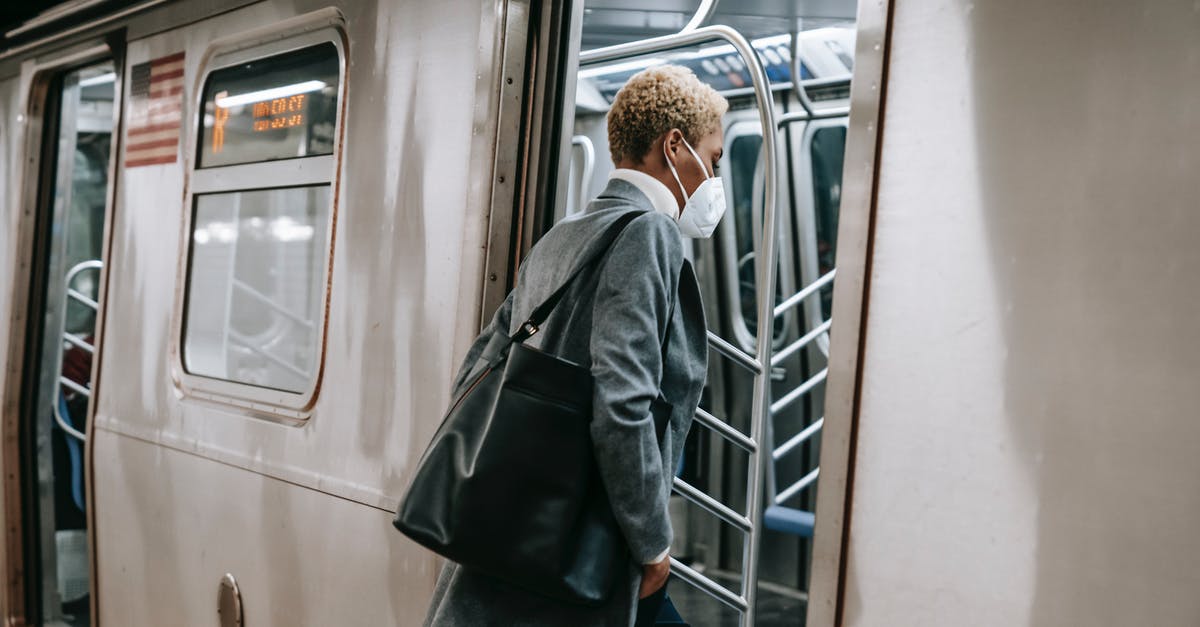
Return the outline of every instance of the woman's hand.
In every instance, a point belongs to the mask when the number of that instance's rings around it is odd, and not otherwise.
[[[643,599],[653,594],[665,585],[670,573],[670,558],[667,556],[657,563],[644,565],[642,578],[639,593],[639,599]]]

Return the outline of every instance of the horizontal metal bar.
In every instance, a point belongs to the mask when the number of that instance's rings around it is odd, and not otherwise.
[[[253,287],[240,280],[235,278],[233,281],[233,286],[262,303],[266,305],[273,310],[296,323],[308,329],[313,329],[313,322],[299,315],[292,312],[266,295],[262,293]]]
[[[691,485],[676,477],[673,482],[675,491],[689,500],[730,524],[740,529],[744,532],[749,532],[754,528],[751,522],[747,517],[742,515]]]
[[[230,339],[248,348],[253,352],[259,355],[302,378],[308,378],[309,374],[284,360],[272,354],[242,334],[229,330]]]
[[[709,20],[715,11],[719,0],[701,0],[696,12],[680,32],[691,31],[702,26],[705,22]]]
[[[733,43],[736,32],[727,26],[714,25],[667,35],[583,51],[579,54],[579,63],[580,67],[611,61],[630,58],[663,51],[691,46],[715,40],[722,40]]]
[[[803,289],[775,307],[773,315],[777,318],[794,306],[798,304],[819,290],[832,281],[836,273],[836,267]]]
[[[71,380],[64,376],[60,376],[60,383],[71,390],[84,396],[90,398],[91,394],[89,389]]]
[[[782,505],[785,501],[803,490],[816,481],[819,474],[819,467],[814,469],[804,477],[782,492],[778,494],[775,500],[775,505]]]
[[[748,606],[746,601],[711,579],[671,557],[671,574],[715,598],[733,609],[743,613],[747,611]]]
[[[804,383],[771,405],[771,414],[774,415],[808,392],[817,385],[824,381],[827,376],[828,368],[822,370]]]
[[[790,112],[782,115],[776,120],[777,125],[780,129],[790,124],[807,121],[812,121],[849,116],[849,107],[842,107],[826,108],[820,109],[815,107],[811,115],[805,111]]]
[[[92,309],[98,311],[98,304],[96,301],[73,288],[68,288],[67,291],[68,296],[78,301]]]
[[[750,453],[756,452],[758,447],[752,439],[730,425],[711,414],[700,408],[697,408],[695,416],[703,425],[717,432],[728,440]]]
[[[772,453],[773,459],[777,460],[810,438],[822,428],[824,418],[822,417],[808,426],[798,434],[790,439],[784,444],[777,448]]]
[[[708,344],[719,353],[729,358],[753,373],[758,374],[762,373],[763,369],[757,360],[718,336],[711,331],[708,331]]]
[[[51,34],[22,45],[0,51],[0,60],[8,58],[59,40],[115,21],[170,1],[171,0],[149,0],[148,2],[130,7],[93,20],[86,21],[76,26],[69,28],[61,28]]]
[[[827,320],[792,344],[772,356],[771,365],[775,366],[797,351],[803,348],[813,340],[829,330],[831,326],[832,320]]]
[[[67,342],[94,355],[95,347],[78,336],[65,331],[62,336]]]

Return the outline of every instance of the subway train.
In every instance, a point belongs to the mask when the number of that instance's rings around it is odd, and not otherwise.
[[[729,210],[713,238],[688,244],[702,288],[711,340],[709,378],[674,483],[671,593],[691,625],[1194,625],[1200,622],[1197,473],[1196,298],[1187,286],[1200,269],[1193,177],[1199,165],[1200,7],[1184,0],[1153,3],[794,0],[511,0],[424,2],[369,0],[68,0],[4,23],[0,51],[0,460],[3,467],[0,607],[7,625],[416,625],[422,621],[441,561],[391,527],[397,504],[448,404],[450,382],[469,343],[512,287],[520,262],[552,224],[582,210],[610,173],[605,115],[617,90],[634,72],[663,62],[685,65],[730,100],[721,165]]]

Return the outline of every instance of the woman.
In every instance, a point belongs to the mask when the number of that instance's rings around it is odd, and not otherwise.
[[[508,332],[569,277],[576,260],[588,256],[598,246],[597,237],[622,214],[640,212],[613,242],[601,270],[578,281],[528,344],[578,363],[590,363],[594,381],[592,436],[594,453],[619,526],[629,547],[633,564],[605,605],[594,607],[571,605],[531,593],[450,563],[442,570],[425,624],[441,626],[522,625],[571,626],[630,625],[654,616],[668,576],[672,532],[667,505],[673,475],[703,387],[707,365],[706,328],[697,280],[684,255],[682,237],[710,237],[723,212],[725,197],[715,170],[724,145],[721,119],[729,104],[682,66],[658,66],[634,75],[617,94],[607,118],[611,154],[616,168],[603,193],[582,214],[557,224],[538,242],[521,268],[517,284],[468,354],[454,385],[457,397],[487,338],[498,328]],[[661,441],[650,414],[650,405],[660,392],[673,408]]]

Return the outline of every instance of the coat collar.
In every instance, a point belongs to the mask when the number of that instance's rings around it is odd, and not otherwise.
[[[630,205],[652,211],[654,210],[654,206],[650,198],[635,185],[625,180],[617,178],[610,178],[601,194],[588,206],[586,212],[590,213],[622,205]]]

